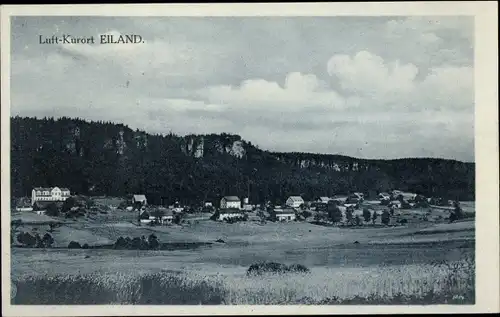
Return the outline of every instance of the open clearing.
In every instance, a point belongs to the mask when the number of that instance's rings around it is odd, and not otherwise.
[[[19,282],[29,277],[100,274],[129,274],[133,276],[163,272],[176,272],[190,276],[200,275],[207,279],[211,276],[231,286],[231,296],[225,295],[226,300],[235,303],[249,302],[261,303],[266,300],[250,296],[248,292],[270,292],[267,298],[274,298],[271,292],[286,292],[293,290],[296,297],[310,297],[320,300],[322,296],[348,296],[374,294],[385,296],[385,290],[394,289],[407,293],[424,292],[427,284],[444,279],[444,273],[432,266],[435,261],[458,261],[467,255],[473,256],[475,248],[474,219],[449,224],[441,220],[421,222],[422,212],[400,211],[400,216],[409,219],[405,226],[344,228],[316,225],[305,222],[278,223],[268,222],[264,224],[252,221],[230,224],[210,221],[199,217],[187,224],[161,227],[139,226],[133,222],[134,215],[124,212],[113,212],[95,219],[83,219],[66,222],[53,233],[56,247],[66,246],[73,239],[81,244],[98,245],[112,244],[120,236],[133,238],[154,233],[162,243],[180,243],[207,242],[212,244],[189,250],[153,251],[99,249],[40,249],[12,248],[12,278]],[[272,261],[288,264],[300,263],[311,269],[311,274],[307,279],[300,276],[259,280],[249,279],[245,273],[250,265],[260,261]],[[24,224],[19,230],[31,230],[36,224]],[[37,229],[42,234],[48,229],[48,225],[40,224]],[[34,214],[29,219],[33,221],[40,216]],[[438,210],[433,210],[433,214],[446,214]],[[215,243],[216,239],[222,239],[226,243]]]

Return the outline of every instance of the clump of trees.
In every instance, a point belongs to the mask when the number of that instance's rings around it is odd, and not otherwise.
[[[450,223],[455,221],[460,220],[465,218],[465,214],[462,209],[459,202],[457,201],[456,201],[452,204],[454,204],[454,208],[451,212],[449,217],[449,221]]]
[[[338,205],[335,201],[331,201],[333,202],[329,202],[327,208],[328,219],[334,224],[340,222],[342,219],[342,213]]]
[[[141,250],[160,250],[161,244],[157,236],[152,234],[147,237],[147,240],[145,236],[131,238],[129,237],[119,237],[115,243],[114,246],[115,249]]]
[[[372,215],[369,209],[368,208],[364,208],[363,211],[363,217],[365,222],[369,222],[371,220],[372,216]]]
[[[382,224],[387,225],[389,225],[390,221],[390,214],[388,210],[384,210],[381,216],[381,220]]]
[[[48,233],[47,233],[41,237],[37,232],[33,235],[28,232],[22,232],[17,235],[17,241],[22,245],[26,247],[37,248],[50,248],[54,244],[54,240],[52,236]]]
[[[247,275],[252,276],[256,276],[261,275],[267,273],[277,274],[294,273],[308,273],[311,271],[307,267],[301,264],[297,264],[287,265],[281,263],[273,262],[258,262],[260,263],[255,263],[251,265],[247,271]]]

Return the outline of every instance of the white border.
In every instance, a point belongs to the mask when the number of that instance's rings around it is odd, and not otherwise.
[[[6,316],[27,316],[158,315],[254,314],[259,315],[294,314],[312,314],[421,313],[450,313],[499,312],[499,210],[498,191],[499,185],[498,150],[498,29],[497,2],[472,1],[464,2],[323,3],[225,4],[188,4],[64,5],[1,6],[1,67],[2,71],[1,118],[1,147],[2,151],[1,186],[2,222],[2,314]],[[464,15],[475,16],[475,90],[476,102],[475,125],[476,199],[476,269],[477,273],[476,304],[468,306],[436,305],[426,306],[118,306],[105,305],[67,306],[11,306],[10,301],[10,275],[10,248],[9,244],[10,216],[10,159],[10,19],[12,15],[51,16],[65,15],[84,16],[295,16],[355,16]]]

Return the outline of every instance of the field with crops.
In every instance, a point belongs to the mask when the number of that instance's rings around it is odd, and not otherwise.
[[[16,289],[12,304],[384,304],[429,304],[446,303],[469,304],[474,302],[474,275],[475,227],[473,219],[454,223],[436,220],[423,222],[418,210],[414,212],[401,211],[399,217],[408,217],[407,225],[385,227],[373,226],[346,228],[317,225],[305,222],[278,223],[250,221],[232,224],[215,222],[199,217],[182,225],[162,226],[139,226],[117,212],[100,220],[68,221],[53,231],[57,247],[72,239],[80,239],[82,243],[102,244],[102,248],[80,249],[55,248],[47,249],[11,248],[11,276]],[[153,234],[163,243],[205,243],[194,248],[165,250],[116,250],[109,245],[121,236],[134,237]],[[310,270],[305,273],[269,273],[259,276],[247,276],[247,268],[256,262],[272,262],[303,265]],[[37,228],[41,231],[47,230],[43,222]],[[32,223],[23,225],[29,228],[37,225]]]

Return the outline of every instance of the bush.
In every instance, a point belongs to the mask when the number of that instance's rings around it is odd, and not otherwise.
[[[372,223],[375,224],[375,222],[378,217],[378,215],[376,211],[374,211],[372,217]]]
[[[82,247],[82,249],[89,249],[89,246],[86,242]]]
[[[75,198],[73,197],[68,197],[63,203],[62,208],[61,206],[61,211],[64,213],[68,212],[72,209],[71,208],[76,206],[77,204],[77,202]]]
[[[46,210],[46,215],[55,217],[59,215],[59,210],[58,206],[54,203],[51,203],[47,205]]]
[[[148,237],[148,241],[149,249],[153,249],[154,250],[159,249],[160,245],[158,238],[153,234],[152,234]]]
[[[362,221],[360,217],[358,216],[355,217],[355,222],[356,226],[360,226],[362,225]]]
[[[81,247],[80,243],[73,241],[72,241],[68,244],[68,248],[71,249],[80,249]]]
[[[310,271],[306,266],[299,264],[294,264],[290,266],[289,265],[288,270],[291,272],[305,273],[309,273]]]
[[[363,210],[363,217],[365,222],[369,222],[371,218],[371,213],[369,209],[365,208]]]
[[[384,210],[384,212],[382,214],[381,220],[382,224],[387,225],[390,223],[390,215],[388,211],[386,210]]]
[[[43,236],[42,241],[42,243],[43,247],[48,248],[52,246],[54,242],[54,240],[52,236],[48,233],[47,233]]]
[[[17,241],[21,244],[28,247],[33,247],[35,246],[37,242],[36,237],[27,232],[23,232],[17,235]]]
[[[328,215],[329,220],[333,222],[334,223],[340,222],[342,218],[342,213],[339,207],[334,203],[328,203],[327,209]]]
[[[408,220],[406,219],[402,219],[398,222],[401,224],[407,224],[408,222]]]
[[[290,273],[309,273],[310,271],[306,266],[299,264],[295,264],[288,266],[284,264],[275,262],[260,262],[251,265],[247,271],[247,275],[261,275],[267,273],[279,274]]]
[[[288,267],[285,265],[280,263],[272,262],[262,262],[260,263],[252,264],[247,271],[248,276],[249,275],[260,275],[266,273],[284,273],[288,271]]]

